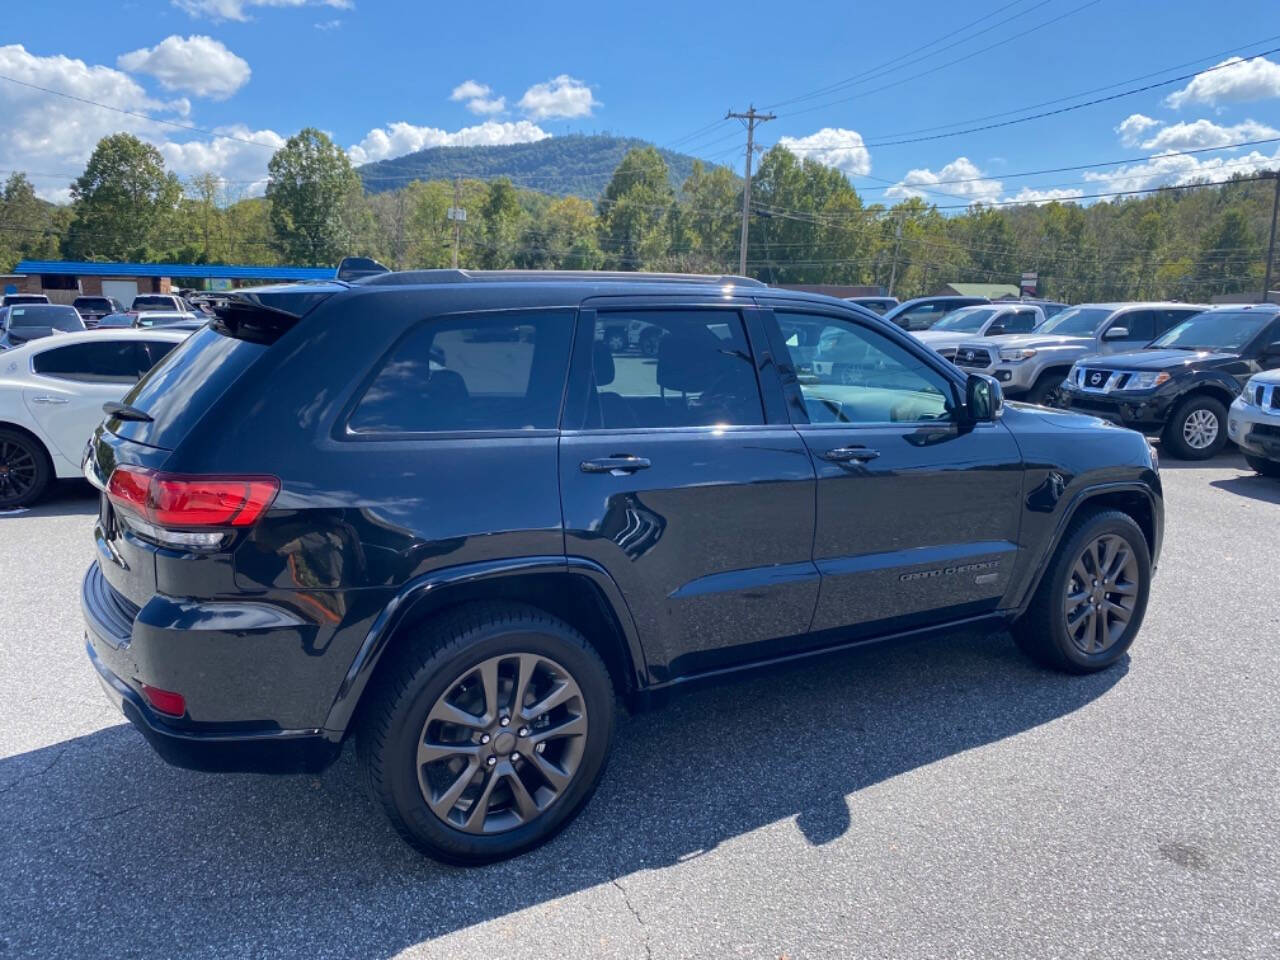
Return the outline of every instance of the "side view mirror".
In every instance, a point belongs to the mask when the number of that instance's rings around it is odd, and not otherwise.
[[[965,409],[968,419],[972,423],[993,422],[1001,415],[1003,400],[1002,390],[999,384],[994,378],[981,374],[970,374],[967,379],[965,390]]]
[[[1127,327],[1121,326],[1113,326],[1103,334],[1103,340],[1116,340],[1127,339],[1129,335],[1129,331]]]

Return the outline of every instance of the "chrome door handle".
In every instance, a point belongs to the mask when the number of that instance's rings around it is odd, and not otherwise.
[[[69,402],[66,398],[56,396],[43,395],[31,397],[31,402],[43,404],[65,404]]]
[[[880,455],[879,451],[874,450],[863,447],[839,447],[827,451],[822,457],[829,461],[838,463],[870,461],[876,458]]]
[[[650,460],[646,458],[628,455],[615,455],[582,461],[580,465],[581,471],[587,473],[610,473],[616,476],[632,473],[651,466]]]

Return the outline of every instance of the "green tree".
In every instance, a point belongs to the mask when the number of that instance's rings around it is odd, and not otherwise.
[[[600,245],[604,251],[608,265],[623,270],[651,269],[662,264],[672,249],[670,229],[675,200],[666,163],[654,147],[631,149],[617,167],[598,205]]]
[[[1200,296],[1206,298],[1213,293],[1233,293],[1245,291],[1254,285],[1259,278],[1255,274],[1259,252],[1248,225],[1245,213],[1238,207],[1231,207],[1223,212],[1201,238],[1194,269],[1195,278],[1201,287]]]
[[[597,241],[597,224],[593,209],[590,203],[578,197],[567,196],[553,200],[541,217],[529,219],[521,234],[516,265],[528,269],[570,269],[583,270],[598,269],[605,261]]]
[[[517,243],[524,214],[515,189],[508,178],[499,178],[490,183],[480,212],[482,238],[478,259],[481,266],[487,269],[506,269],[515,265]]]
[[[266,193],[270,208],[270,220],[278,250],[291,262],[312,265],[333,265],[344,256],[357,252],[367,225],[361,183],[345,152],[331,141],[327,135],[314,128],[305,128],[286,142],[272,157],[268,165],[269,178]]]
[[[699,161],[695,161],[690,175],[683,184],[681,192],[681,248],[688,251],[684,259],[684,269],[700,272],[736,271],[734,260],[738,248],[742,183],[727,167],[719,166],[708,169]]]
[[[53,208],[38,198],[31,182],[24,173],[14,172],[8,177],[0,191],[0,272],[10,272],[19,260],[26,258],[56,258],[57,240],[52,214]]]
[[[182,190],[177,176],[165,170],[163,158],[156,148],[127,133],[118,133],[99,140],[83,173],[71,186],[74,214],[66,241],[67,254],[78,259],[146,260],[162,250],[173,239],[171,235]]]

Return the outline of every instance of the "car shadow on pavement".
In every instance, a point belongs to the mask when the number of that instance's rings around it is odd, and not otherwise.
[[[1280,504],[1280,480],[1255,474],[1210,481],[1209,485],[1248,498],[1274,504]]]
[[[166,767],[133,729],[123,724],[0,761],[0,896],[8,918],[0,921],[0,953],[70,956],[278,955],[392,956],[409,946],[647,870],[662,870],[760,827],[793,818],[796,844],[825,844],[854,829],[847,797],[873,784],[1054,721],[1107,693],[1128,671],[1128,658],[1099,675],[1070,677],[1037,669],[1019,655],[1006,633],[994,633],[866,648],[738,678],[679,696],[661,710],[620,717],[613,760],[594,799],[562,835],[523,858],[478,869],[451,869],[425,859],[400,840],[363,792],[350,746],[336,765],[317,778],[200,774]]]
[[[86,480],[59,480],[32,506],[15,511],[0,513],[0,521],[9,516],[21,516],[25,517],[82,515],[91,516],[97,513],[99,508],[99,493]]]

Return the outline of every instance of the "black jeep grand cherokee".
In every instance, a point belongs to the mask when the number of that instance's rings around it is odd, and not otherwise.
[[[993,380],[965,375],[888,322],[839,300],[769,289],[741,278],[426,272],[237,292],[213,324],[193,334],[111,411],[87,451],[86,472],[104,491],[82,597],[89,657],[113,700],[168,761],[204,769],[293,769],[321,767],[352,734],[375,797],[408,841],[443,860],[471,864],[513,855],[549,838],[578,811],[600,779],[612,738],[616,696],[635,706],[685,681],[873,640],[969,625],[1009,623],[1019,643],[1041,662],[1076,673],[1103,669],[1124,655],[1142,622],[1164,521],[1159,473],[1144,437],[1086,416],[1002,402]],[[655,357],[612,353],[595,330],[638,320],[662,331]]]

